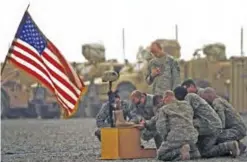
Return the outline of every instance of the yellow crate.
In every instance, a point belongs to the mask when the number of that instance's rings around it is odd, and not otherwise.
[[[146,158],[154,158],[156,155],[156,149],[142,149],[141,146],[140,136],[140,132],[138,129],[134,128],[102,128],[101,131],[101,159],[125,159]]]

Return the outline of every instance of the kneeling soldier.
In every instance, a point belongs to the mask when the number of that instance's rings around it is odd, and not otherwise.
[[[110,104],[109,106],[109,101],[108,101],[102,105],[102,107],[96,117],[96,124],[98,128],[95,132],[96,137],[101,141],[101,137],[100,128],[106,127],[110,127],[110,122],[111,120],[109,114]],[[115,114],[115,123],[116,121],[118,125],[120,124],[121,126],[121,123],[118,123],[122,121],[121,116],[123,114],[124,119],[126,120],[127,118],[131,119],[130,110],[133,109],[132,106],[132,104],[126,101],[120,99],[119,95],[117,93],[115,96],[115,104],[118,110],[122,110],[122,112],[116,111]],[[120,119],[117,118],[119,118],[120,116]]]

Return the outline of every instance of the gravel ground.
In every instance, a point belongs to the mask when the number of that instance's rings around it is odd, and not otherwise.
[[[27,162],[42,161],[57,161],[61,162],[78,161],[88,161],[92,162],[97,161],[104,161],[102,160],[96,160],[100,155],[100,144],[94,136],[95,124],[94,119],[80,119],[58,120],[29,120],[21,119],[19,120],[2,120],[1,127],[2,127],[1,136],[1,161],[8,162],[23,161]],[[196,160],[199,162],[210,162],[214,161],[221,162],[228,162],[247,161],[247,153],[236,159],[230,158],[215,158],[203,160]],[[140,160],[135,160],[117,160],[120,161],[131,161],[135,162],[142,161],[157,161],[153,159],[144,159]],[[150,145],[155,146],[152,140],[149,142],[143,145]],[[247,138],[244,139],[245,144],[247,144]],[[244,119],[247,125],[247,116]]]

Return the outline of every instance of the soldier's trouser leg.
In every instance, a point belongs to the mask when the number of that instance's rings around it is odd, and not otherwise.
[[[237,126],[239,127],[235,127],[228,129],[226,129],[222,130],[222,131],[219,135],[217,141],[217,143],[223,143],[223,142],[236,140],[238,141],[242,139],[246,136],[246,130],[244,126]]]
[[[163,141],[160,147],[157,151],[157,158],[158,160],[169,161],[177,161],[182,160],[181,149],[182,147],[185,143],[181,141],[182,142],[175,142]],[[190,143],[189,141],[188,143]]]
[[[159,133],[157,133],[154,137],[155,144],[157,149],[159,149],[159,147],[160,147],[163,140]]]
[[[190,159],[199,159],[201,156],[200,152],[196,144],[192,143],[190,143],[190,150],[191,148],[190,153]]]
[[[95,136],[99,139],[97,140],[101,141],[101,133],[100,129],[97,129],[94,134],[95,134]]]
[[[222,156],[227,154],[231,151],[236,151],[239,149],[234,147],[236,146],[232,142],[226,142],[218,144],[216,143],[217,139],[217,137],[219,133],[215,133],[215,134],[204,136],[199,136],[198,139],[198,146],[202,157],[209,158],[213,157]]]
[[[152,139],[153,137],[154,139],[157,150],[159,148],[162,142],[162,138],[158,133],[158,132],[154,130],[150,131],[152,130],[143,129],[145,130],[142,130],[141,134],[141,138],[146,141],[148,141]]]

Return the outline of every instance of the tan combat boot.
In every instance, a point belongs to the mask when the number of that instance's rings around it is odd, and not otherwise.
[[[236,157],[240,155],[240,151],[238,142],[236,141],[229,141],[231,142],[227,142],[227,147],[229,148],[230,152],[233,157]]]
[[[181,160],[190,160],[190,145],[189,144],[185,144],[185,146],[184,144],[180,150],[181,156]]]
[[[116,127],[128,127],[136,125],[132,122],[128,122],[124,119],[123,112],[122,110],[116,110],[114,111],[115,119],[115,123]]]

